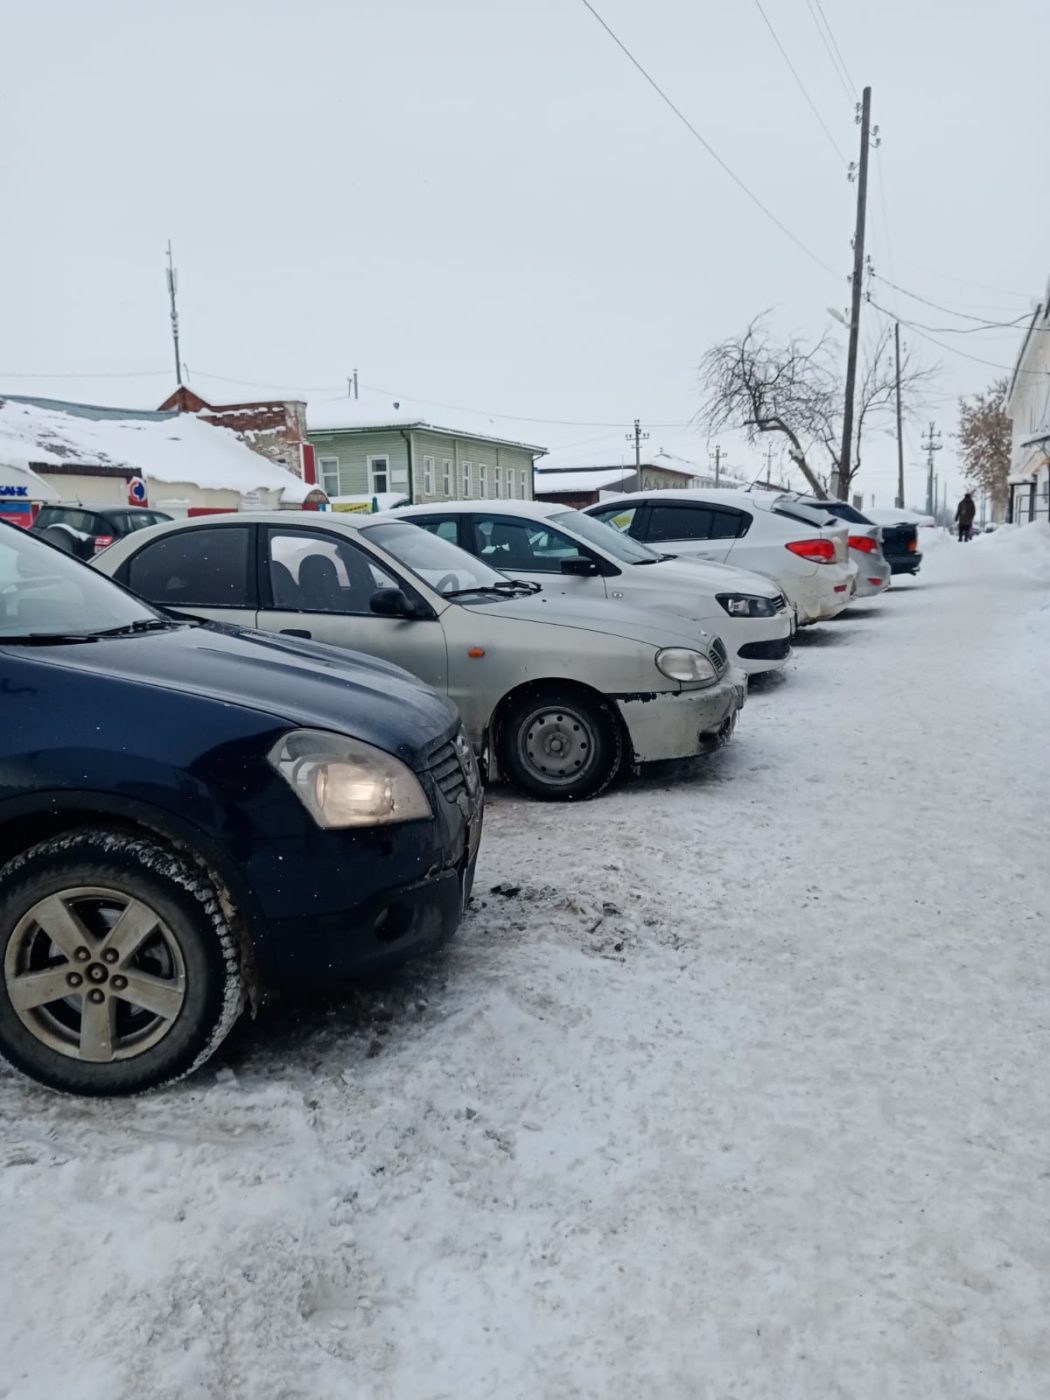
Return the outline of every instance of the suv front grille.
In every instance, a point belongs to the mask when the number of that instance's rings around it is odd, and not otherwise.
[[[711,657],[714,662],[717,671],[720,676],[723,673],[727,665],[727,653],[722,640],[716,637],[712,642],[709,649]]]

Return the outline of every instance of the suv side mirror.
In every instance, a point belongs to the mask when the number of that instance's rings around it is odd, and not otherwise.
[[[382,587],[374,592],[370,600],[370,609],[375,615],[408,619],[416,618],[419,614],[415,605],[399,587]]]
[[[596,560],[582,556],[576,556],[563,559],[560,565],[560,572],[565,575],[584,577],[596,576],[600,571]]]

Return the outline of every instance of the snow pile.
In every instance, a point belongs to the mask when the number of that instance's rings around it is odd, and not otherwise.
[[[1022,526],[1004,526],[991,533],[978,536],[975,542],[979,542],[984,550],[995,553],[997,566],[1005,565],[1019,575],[1050,586],[1050,522],[1041,520]]]
[[[230,490],[244,495],[258,490],[281,491],[285,502],[302,502],[312,489],[287,470],[250,449],[233,431],[206,423],[195,415],[135,413],[119,416],[112,410],[73,412],[57,404],[50,406],[0,397],[0,464],[24,469],[34,467],[45,472],[48,465],[117,466],[139,476],[166,483],[187,483],[203,489]]]

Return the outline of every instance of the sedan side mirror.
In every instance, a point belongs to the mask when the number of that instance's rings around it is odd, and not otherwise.
[[[581,577],[589,577],[597,575],[599,571],[598,564],[592,559],[582,556],[576,556],[563,559],[560,565],[560,570],[562,574]]]
[[[370,611],[376,615],[409,619],[417,617],[418,613],[415,605],[399,587],[382,587],[374,592],[370,600]]]

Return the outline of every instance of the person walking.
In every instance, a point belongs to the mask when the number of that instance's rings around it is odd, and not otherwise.
[[[958,529],[958,538],[960,542],[969,541],[971,537],[972,528],[976,512],[976,504],[971,494],[968,490],[956,508],[955,519]]]

